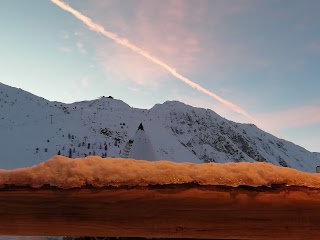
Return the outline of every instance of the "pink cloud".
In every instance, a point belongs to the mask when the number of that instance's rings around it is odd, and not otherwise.
[[[157,88],[165,75],[169,75],[166,71],[150,62],[141,56],[121,46],[112,46],[112,53],[108,43],[105,48],[101,47],[101,51],[97,55],[98,61],[101,65],[106,75],[111,76],[115,79],[129,82],[133,82],[135,84],[143,86],[150,88]]]
[[[128,39],[135,44],[184,74],[190,74],[201,71],[205,67],[209,67],[216,74],[232,64],[236,65],[245,63],[260,67],[266,67],[270,64],[265,60],[256,58],[248,54],[250,46],[234,44],[219,38],[220,34],[227,22],[226,16],[241,14],[253,8],[255,4],[250,1],[243,0],[237,4],[225,1],[215,2],[205,0],[196,2],[181,0],[166,0],[154,2],[149,0],[131,1],[126,2],[114,0],[104,1],[92,0],[84,4],[85,13],[108,30]],[[124,77],[128,81],[132,81],[136,84],[143,85],[158,85],[167,74],[157,66],[147,63],[142,57],[134,57],[130,51],[125,51],[105,41],[95,40],[97,51],[97,58],[107,75],[113,74]],[[218,74],[211,79],[218,80]]]
[[[261,129],[281,138],[286,138],[281,131],[286,129],[303,127],[315,124],[320,124],[320,110],[319,105],[311,105],[285,110],[256,115],[254,116],[257,120],[257,122],[250,122],[257,125]],[[227,119],[231,119],[236,122],[244,123],[248,123],[248,119],[241,115],[234,112],[229,109],[225,108],[224,104],[213,102],[204,96],[204,97],[182,94],[178,91],[173,91],[168,99],[177,100],[183,102],[194,107],[207,108],[212,110],[221,116]]]
[[[113,30],[121,36],[128,38],[135,44],[165,62],[182,72],[189,73],[195,70],[199,64],[201,48],[201,39],[194,33],[189,30],[185,24],[185,20],[193,10],[191,5],[187,1],[179,0],[172,0],[165,2],[168,4],[155,4],[151,1],[143,0],[136,3],[131,10],[133,17],[129,20],[124,18],[125,14],[122,15],[114,9],[121,9],[121,1],[94,1],[90,9],[94,19],[103,25],[108,29]],[[112,43],[106,41],[98,44],[97,51],[97,58],[103,67],[107,75],[113,74],[140,85],[156,86],[166,77],[167,73],[157,66],[149,63],[144,59],[127,50],[117,46]],[[108,14],[100,12],[100,9],[107,9]],[[199,2],[198,6],[202,5]]]
[[[166,61],[170,65],[182,72],[191,72],[196,69],[198,64],[200,63],[201,41],[200,37],[187,26],[187,22],[195,9],[203,3],[200,2],[194,10],[190,2],[182,0],[170,0],[164,5],[160,5],[161,9],[159,10],[159,6],[154,4],[150,4],[150,1],[141,1],[136,13],[136,19],[135,28],[132,34],[137,44],[144,47],[148,51],[159,58]]]
[[[268,64],[258,59],[251,59],[246,50],[251,46],[231,45],[215,36],[221,31],[217,26],[225,20],[225,15],[239,14],[248,9],[248,4],[227,4],[218,2],[208,10],[208,1],[193,2],[182,0],[169,0],[155,4],[154,1],[146,0],[136,1],[136,5],[132,5],[133,1],[126,3],[126,11],[130,9],[129,14],[123,10],[123,1],[98,1],[94,0],[85,11],[90,17],[102,25],[108,30],[112,31],[128,39],[134,44],[149,52],[154,56],[176,69],[183,74],[189,75],[195,72],[200,72],[205,64],[215,74],[211,80],[218,80],[217,73],[221,71],[223,65],[227,66],[231,63],[238,63],[249,62],[249,64],[265,66]],[[149,62],[142,57],[124,48],[106,40],[95,40],[96,52],[96,58],[109,78],[126,81],[126,85],[134,84],[150,88],[156,88],[167,80],[168,73],[155,64]],[[208,22],[208,15],[214,17],[215,22]],[[197,26],[202,27],[211,27],[197,32]],[[190,24],[199,24],[191,28]]]
[[[320,124],[320,105],[310,105],[281,111],[273,112],[259,115],[258,117],[260,121],[264,122],[275,129],[280,130],[286,129],[306,126],[314,124]]]

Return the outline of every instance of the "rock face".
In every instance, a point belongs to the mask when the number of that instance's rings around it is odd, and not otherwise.
[[[1,155],[0,168],[9,169],[34,165],[59,154],[74,158],[95,155],[106,157],[117,157],[121,156],[130,157],[125,147],[134,149],[134,144],[129,142],[130,138],[140,131],[136,138],[147,139],[154,151],[155,159],[161,159],[179,162],[192,162],[196,163],[213,162],[223,163],[232,161],[236,162],[249,161],[268,162],[280,166],[295,168],[304,171],[315,172],[316,166],[320,164],[320,153],[312,153],[301,147],[272,135],[259,129],[255,125],[235,123],[220,116],[211,110],[192,107],[176,101],[171,101],[156,105],[149,110],[132,108],[121,100],[103,97],[90,101],[86,101],[69,104],[49,101],[19,89],[0,84],[0,147]],[[141,122],[147,133],[147,138],[141,129],[136,130]]]

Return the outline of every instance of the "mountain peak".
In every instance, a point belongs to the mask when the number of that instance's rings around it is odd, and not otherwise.
[[[143,151],[143,145],[146,141],[146,130],[156,158],[180,162],[192,162],[196,163],[211,162],[223,163],[230,162],[268,162],[275,165],[294,168],[304,171],[314,172],[316,166],[320,164],[320,154],[312,153],[294,144],[271,135],[252,125],[235,123],[223,118],[209,109],[196,108],[177,101],[168,101],[162,104],[156,104],[151,110],[144,110],[131,107],[123,101],[104,97],[93,100],[67,104],[49,101],[31,94],[25,91],[0,84],[0,141],[1,151],[0,168],[13,168],[30,166],[41,162],[50,158],[54,155],[59,154],[73,158],[80,158],[93,155],[105,157],[119,157],[127,142],[129,146],[133,141],[129,139],[136,133],[137,137],[141,138],[139,150]]]

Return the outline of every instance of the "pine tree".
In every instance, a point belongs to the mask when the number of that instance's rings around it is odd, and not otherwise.
[[[69,152],[69,158],[72,158],[72,149],[70,147]]]
[[[61,155],[60,149],[57,154],[57,155]]]

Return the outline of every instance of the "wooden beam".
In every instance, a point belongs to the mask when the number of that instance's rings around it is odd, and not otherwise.
[[[107,188],[101,189],[87,188],[66,190],[45,188],[39,189],[8,187],[0,189],[0,235],[64,236],[96,236],[166,238],[246,239],[320,239],[320,190],[304,188],[285,187],[271,188],[225,187],[181,185],[171,185],[169,186],[157,186],[141,188]]]

